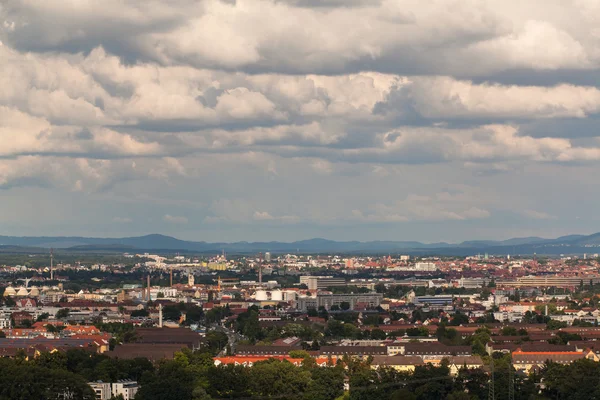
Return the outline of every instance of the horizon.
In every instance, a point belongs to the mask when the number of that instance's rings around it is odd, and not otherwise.
[[[600,220],[594,200],[600,193],[592,178],[600,165],[600,90],[597,78],[600,62],[594,5],[532,0],[526,8],[518,1],[443,4],[360,0],[352,1],[262,0],[149,3],[136,0],[98,5],[88,1],[73,7],[61,0],[45,2],[15,2],[0,9],[0,64],[3,89],[0,105],[0,234],[21,236],[50,235],[99,237],[132,236],[155,231],[186,240],[215,242],[297,240],[322,236],[334,240],[389,240],[458,243],[479,238],[494,240],[517,237],[557,237],[574,233],[589,234],[600,230]]]

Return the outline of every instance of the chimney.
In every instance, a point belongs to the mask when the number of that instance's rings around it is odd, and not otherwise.
[[[149,301],[151,300],[150,291],[150,275],[148,275],[147,278],[147,300]]]
[[[159,304],[159,328],[162,328],[163,326],[163,309],[162,304]]]

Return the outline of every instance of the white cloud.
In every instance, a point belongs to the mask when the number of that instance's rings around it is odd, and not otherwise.
[[[524,210],[520,213],[528,218],[532,219],[541,220],[548,220],[557,219],[557,217],[541,211],[531,210]]]
[[[163,216],[163,221],[168,223],[175,224],[188,224],[188,218],[181,216],[173,216],[169,214],[167,214]]]
[[[351,219],[366,222],[404,222],[417,220],[428,221],[460,220],[481,219],[487,218],[491,216],[490,212],[486,210],[473,205],[468,204],[474,200],[465,201],[464,196],[441,192],[433,196],[429,196],[410,194],[403,200],[397,200],[391,204],[387,204],[379,202],[369,205],[365,211],[356,209],[351,211]]]

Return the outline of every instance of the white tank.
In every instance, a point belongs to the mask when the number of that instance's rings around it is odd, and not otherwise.
[[[284,291],[283,293],[283,297],[284,301],[292,301],[297,300],[297,293],[294,291]]]
[[[25,287],[20,287],[17,293],[17,296],[28,296],[29,292],[28,291]]]
[[[30,290],[29,295],[32,296],[36,296],[36,297],[40,295],[40,292],[38,288],[36,287],[34,287]]]
[[[278,290],[271,292],[271,300],[274,301],[283,301],[283,295],[282,291]]]
[[[266,291],[262,290],[257,290],[255,294],[255,299],[258,301],[268,301],[268,295]]]
[[[17,293],[15,289],[11,286],[7,286],[4,292],[4,296],[15,296]]]

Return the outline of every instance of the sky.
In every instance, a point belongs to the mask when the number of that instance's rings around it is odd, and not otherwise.
[[[0,2],[0,234],[17,236],[64,235],[115,237],[160,233],[190,240],[221,241],[290,241],[318,237],[340,240],[416,240],[429,242],[537,236],[547,237],[600,231],[598,172],[600,165],[600,0],[108,0],[8,0]]]

